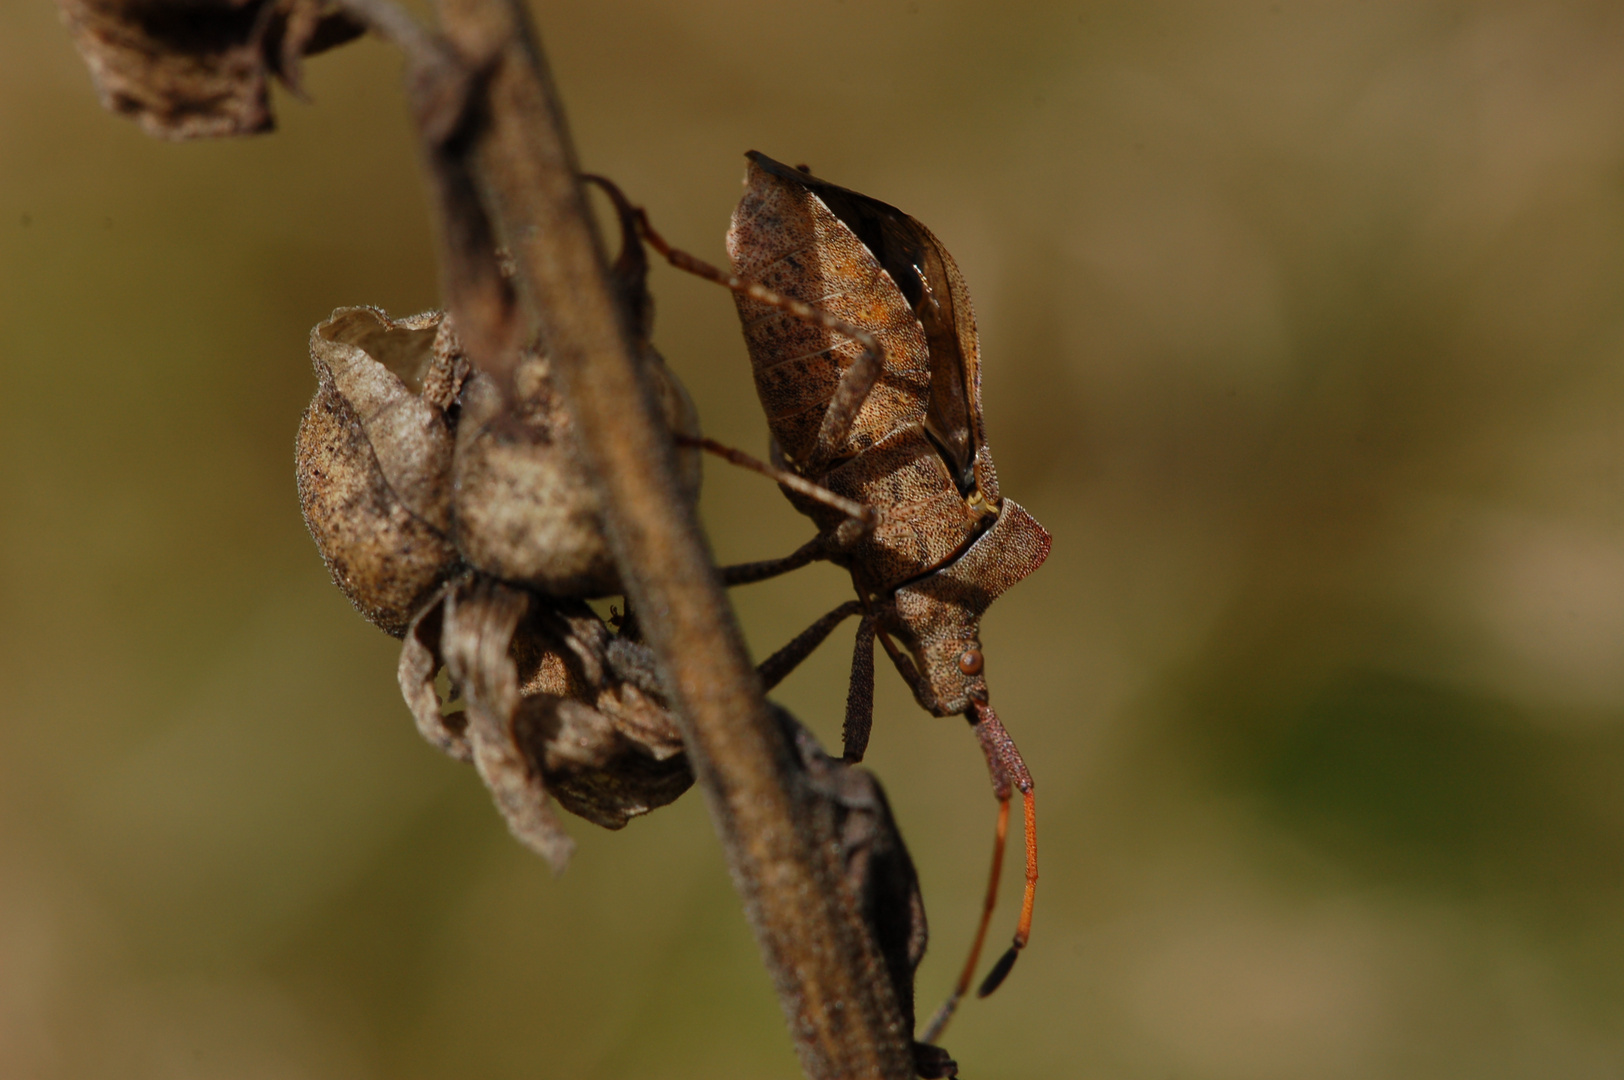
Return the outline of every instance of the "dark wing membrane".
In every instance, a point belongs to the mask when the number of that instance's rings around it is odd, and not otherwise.
[[[974,376],[960,333],[950,272],[951,261],[934,237],[919,222],[887,203],[814,177],[810,173],[784,165],[753,150],[746,155],[766,172],[800,185],[823,201],[872,253],[901,289],[925,330],[932,368],[931,396],[926,417],[927,432],[952,473],[962,494],[968,495],[976,486],[974,471],[976,429],[970,384]]]

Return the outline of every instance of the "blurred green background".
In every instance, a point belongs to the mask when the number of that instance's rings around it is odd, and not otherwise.
[[[537,5],[586,166],[617,178],[673,241],[715,259],[751,147],[902,206],[943,238],[970,280],[982,331],[988,428],[1004,487],[1055,534],[1049,565],[996,604],[983,628],[995,698],[1039,780],[1044,868],[1032,946],[1000,994],[965,1008],[945,1041],[971,1078],[1620,1077],[1624,1064],[1624,9],[1607,2],[1057,3],[821,0],[792,4],[602,2]],[[278,135],[235,142],[165,146],[103,111],[49,3],[12,0],[0,7],[0,676],[0,1071],[7,1079],[795,1077],[782,1019],[695,795],[614,835],[570,819],[581,849],[561,880],[511,841],[474,774],[420,742],[394,687],[395,644],[357,618],[327,578],[296,510],[291,440],[312,386],[305,336],[334,306],[372,302],[400,315],[436,303],[423,199],[390,51],[368,41],[310,62],[311,107],[281,95]],[[994,816],[983,764],[962,722],[927,718],[884,668],[872,755],[919,864],[935,937],[919,981],[925,1011],[950,984],[974,919]],[[716,437],[759,451],[766,443],[729,297],[660,269],[658,339]],[[764,480],[711,470],[703,510],[721,560],[788,552],[809,528]],[[826,567],[735,593],[753,647],[764,654],[847,592]],[[831,745],[839,735],[849,628],[778,692]],[[1020,875],[1009,874],[994,937],[1008,933]]]

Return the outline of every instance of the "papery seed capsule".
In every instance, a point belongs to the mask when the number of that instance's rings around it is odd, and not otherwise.
[[[477,373],[464,386],[454,468],[455,542],[469,565],[505,580],[523,583],[551,596],[588,597],[609,595],[623,591],[601,520],[598,502],[575,455],[572,423],[554,384],[549,359],[532,350],[524,356],[514,373],[515,408],[510,412],[494,380]],[[662,417],[674,434],[698,436],[697,416],[685,390],[651,347],[643,348],[643,358],[655,386]],[[686,499],[696,500],[699,486],[698,450],[679,449],[679,479]]]
[[[624,591],[601,519],[598,501],[576,455],[572,421],[554,383],[551,362],[536,346],[522,354],[512,377],[511,404],[493,379],[477,373],[464,390],[454,469],[455,539],[465,560],[477,569],[555,597],[600,597]],[[601,177],[586,177],[614,203],[621,231],[621,251],[609,271],[660,419],[673,435],[698,438],[698,417],[688,394],[650,343],[654,304],[646,286],[647,262],[637,231],[637,212],[613,183]],[[678,483],[685,499],[697,500],[700,478],[699,450],[693,446],[677,448]]]
[[[319,387],[301,422],[297,439],[296,470],[302,515],[335,582],[367,620],[399,638],[423,603],[456,571],[461,561],[450,538],[450,477],[455,435],[445,410],[467,366],[444,347],[443,314],[435,312],[394,320],[375,307],[341,308],[311,332],[310,349]]]

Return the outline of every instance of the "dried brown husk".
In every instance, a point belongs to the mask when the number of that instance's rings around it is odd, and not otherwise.
[[[149,134],[178,140],[265,132],[275,125],[269,102],[269,80],[275,74],[298,93],[301,57],[349,41],[363,32],[360,24],[318,0],[56,0],[106,109],[135,118]]]
[[[446,588],[420,615],[407,635],[399,672],[402,691],[425,738],[451,756],[474,763],[514,835],[561,872],[574,846],[549,802],[549,794],[568,811],[611,830],[680,796],[693,782],[679,731],[656,687],[624,679],[609,660],[615,640],[600,619],[581,602],[550,598],[470,572]],[[443,665],[463,703],[460,711],[441,701],[434,679]]]
[[[802,801],[802,818],[813,835],[837,845],[841,855],[844,886],[855,905],[859,918],[886,970],[908,1031],[913,1031],[915,1015],[915,974],[928,945],[928,926],[917,873],[878,779],[869,771],[827,755],[810,732],[783,708],[773,705],[774,714],[796,754],[797,793]],[[958,1066],[943,1048],[917,1041],[912,1044],[917,1076],[932,1079],[955,1076]]]
[[[602,523],[598,500],[583,472],[576,453],[572,423],[555,384],[549,359],[536,349],[527,350],[514,372],[514,407],[509,409],[495,379],[476,373],[463,389],[454,471],[455,536],[460,551],[469,564],[505,580],[523,583],[552,596],[601,597],[624,591]],[[652,346],[641,351],[661,414],[673,434],[698,437],[697,415],[688,394]],[[697,500],[701,472],[697,449],[678,448],[679,476],[687,500]]]
[[[301,506],[307,525],[336,583],[366,619],[398,638],[427,601],[462,565],[451,536],[451,469],[456,434],[448,408],[468,370],[439,311],[395,320],[374,307],[341,308],[312,331],[309,347],[319,387],[302,420],[297,441],[296,468]]]

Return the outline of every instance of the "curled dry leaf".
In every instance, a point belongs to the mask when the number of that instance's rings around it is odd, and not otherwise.
[[[460,563],[451,535],[450,488],[455,433],[448,410],[468,369],[440,312],[393,320],[375,308],[342,308],[312,331],[309,345],[319,387],[302,420],[297,441],[296,467],[301,510],[336,584],[368,620],[397,638]]]
[[[300,58],[358,37],[364,28],[340,12],[328,11],[323,0],[57,0],[59,9],[88,68],[106,109],[135,118],[150,135],[179,139],[260,133],[274,127],[268,88],[270,75],[278,75],[298,92]]]
[[[562,871],[574,846],[548,802],[549,794],[570,812],[611,830],[680,796],[693,782],[679,732],[660,694],[623,679],[609,660],[611,647],[641,649],[634,643],[614,640],[600,619],[580,601],[549,598],[469,572],[446,588],[420,615],[407,634],[399,671],[402,691],[425,738],[451,756],[474,763],[514,835]],[[466,707],[447,713],[433,682],[442,664]]]

